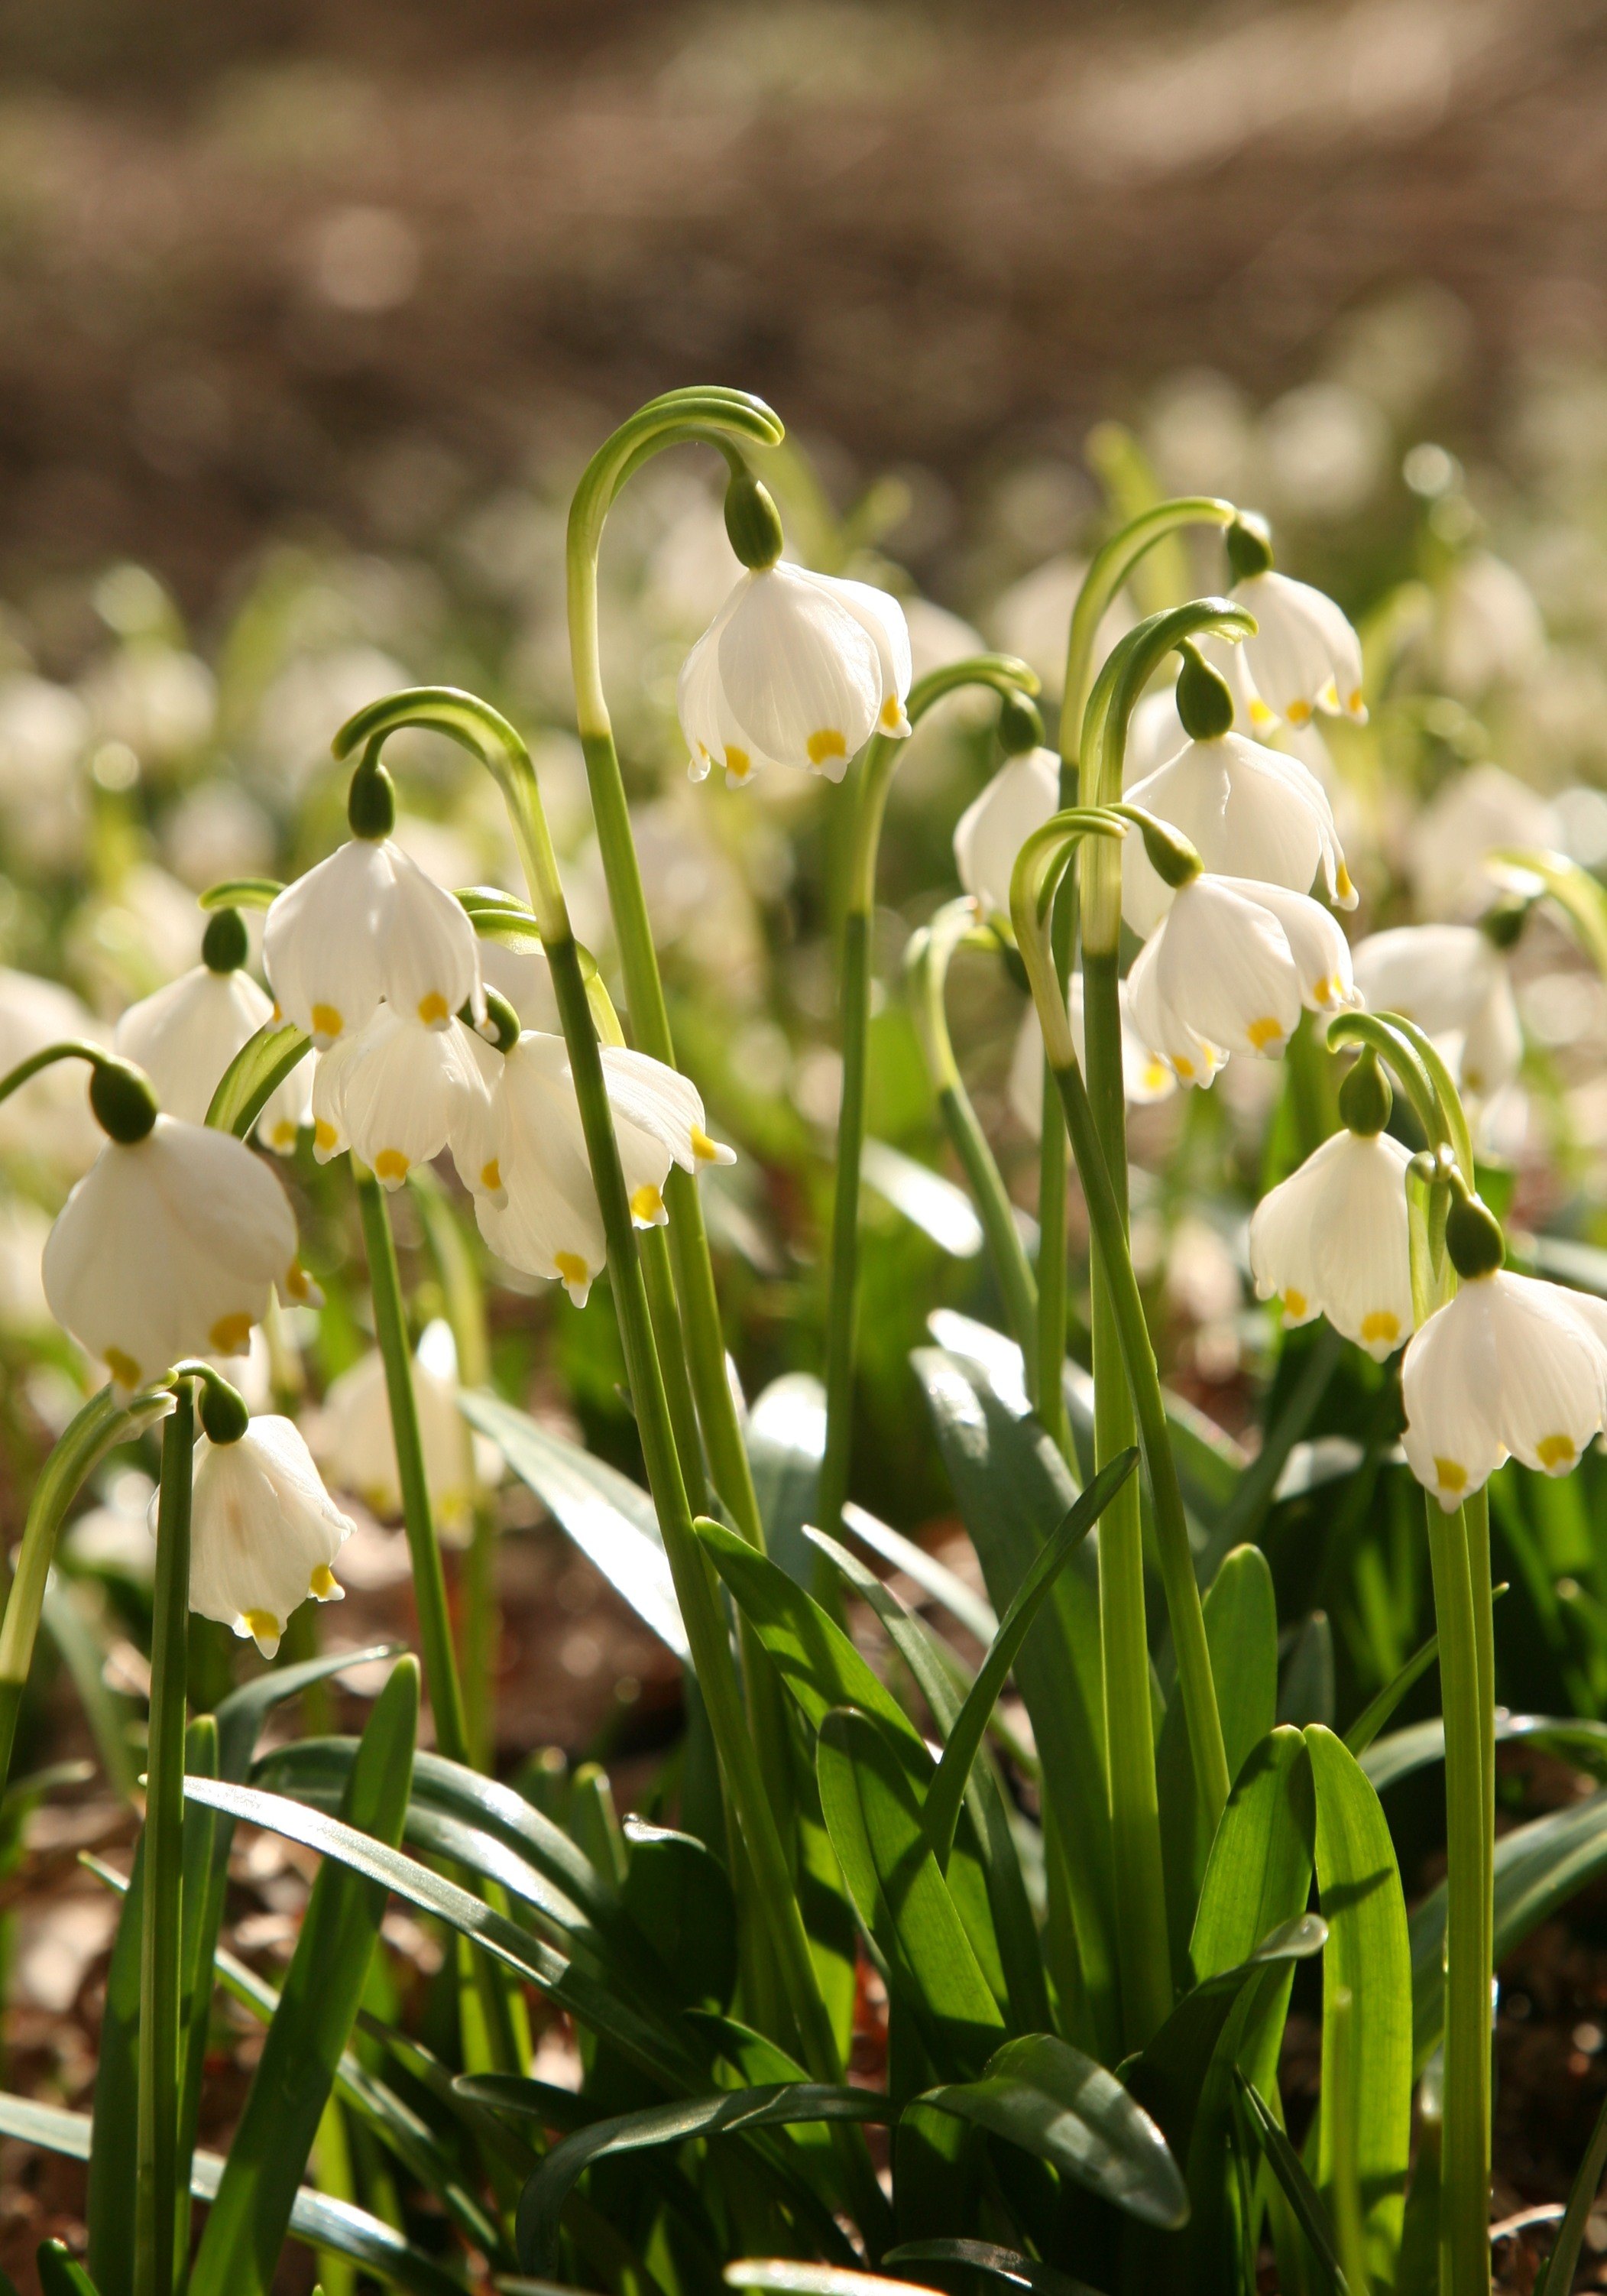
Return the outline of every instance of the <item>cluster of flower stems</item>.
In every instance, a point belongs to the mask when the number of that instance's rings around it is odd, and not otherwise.
[[[1073,1465],[1064,1392],[1069,1153],[1076,1161],[1090,1225],[1095,1462],[1140,1447],[1198,1796],[1213,1829],[1231,1786],[1194,1565],[1156,1363],[1129,1250],[1118,964],[1123,753],[1129,715],[1167,655],[1191,639],[1254,628],[1243,608],[1209,598],[1148,618],[1094,675],[1095,632],[1143,556],[1184,527],[1229,525],[1233,504],[1196,497],[1159,504],[1126,526],[1094,558],[1071,619],[1061,731],[1061,812],[1029,840],[1015,870],[1011,919],[1045,1043],[1037,1275],[1028,1261],[1004,1183],[962,1085],[944,1021],[944,981],[954,950],[979,931],[972,904],[954,902],[911,945],[915,1013],[943,1119],[977,1201],[1030,1399],[1047,1433]],[[693,1520],[717,1505],[755,1546],[765,1536],[726,1349],[698,1187],[690,1173],[671,1172],[667,1228],[635,1229],[605,1085],[587,964],[575,939],[531,759],[516,729],[485,702],[449,688],[419,688],[371,705],[340,731],[335,754],[369,759],[401,727],[433,727],[478,756],[503,791],[561,1015],[607,1242],[611,1288],[647,1476],[717,1759],[754,1999],[820,2082],[844,2077],[800,1910],[792,1852],[776,1816],[791,1805],[783,1706],[771,1660],[744,1622],[735,1649]],[[56,1529],[95,1460],[163,1415],[143,1880],[137,2296],[169,2296],[174,2285],[190,1470],[199,1366],[184,1364],[128,1402],[107,1389],[86,1406],[53,1455],[36,1489],[0,1636],[0,1768],[8,1764]],[[1444,1689],[1449,1861],[1442,2242],[1455,2296],[1487,2286],[1494,1712],[1488,1520],[1482,1492],[1454,1515],[1426,1501]],[[701,388],[668,394],[638,411],[593,458],[574,496],[568,532],[568,608],[577,713],[635,1046],[669,1065],[676,1054],[598,660],[596,565],[603,523],[619,489],[650,458],[677,444],[714,446],[733,467],[781,440],[780,422],[745,393]],[[1123,2039],[1139,2048],[1171,2010],[1139,1484],[1131,1478],[1100,1519],[1098,1580]],[[898,741],[874,734],[857,767],[840,957],[842,1088],[828,1270],[825,1439],[816,1521],[835,1533],[847,1496],[854,1384],[859,1204],[878,846]],[[460,1763],[487,1759],[486,1716],[465,1698],[423,1464],[401,1283],[385,1193],[360,1168],[356,1177],[438,1749]],[[1455,1087],[1431,1046],[1406,1023],[1358,1014],[1330,1033],[1371,1047],[1397,1077],[1433,1151],[1429,1170],[1412,1181],[1413,1276],[1420,1322],[1455,1283],[1443,1243],[1450,1170],[1472,1178],[1472,1146]],[[456,1323],[464,1383],[485,1377],[484,1340],[467,1256],[428,1180],[416,1191]],[[209,1119],[243,1134],[307,1040],[265,1028],[220,1084]],[[1021,661],[987,654],[931,673],[908,693],[911,725],[958,687],[1029,697],[1037,681]],[[466,1677],[483,1696],[493,1628],[488,1518],[470,1553]],[[488,1964],[479,1971],[491,2067],[523,2070],[522,2013],[512,1985]],[[881,2226],[887,2210],[857,2130],[834,2130],[862,2227]],[[1086,1070],[1075,1052],[1065,998],[1074,951],[1083,976]]]

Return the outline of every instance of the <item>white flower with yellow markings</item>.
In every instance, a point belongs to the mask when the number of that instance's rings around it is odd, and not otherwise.
[[[52,1313],[127,1390],[158,1377],[182,1357],[243,1355],[276,1283],[295,1301],[315,1296],[297,1260],[296,1223],[283,1191],[266,1165],[231,1135],[159,1114],[147,1130],[133,1139],[112,1137],[67,1200],[45,1245],[42,1273]]]
[[[1297,726],[1307,724],[1319,709],[1365,721],[1362,652],[1358,636],[1341,610],[1325,594],[1274,570],[1271,546],[1260,524],[1240,519],[1228,529],[1226,545],[1235,578],[1232,596],[1255,616],[1258,630],[1242,644],[1246,664],[1257,694],[1275,715]]]
[[[1028,837],[1046,823],[1059,808],[1059,758],[1046,748],[1034,747],[1009,758],[963,813],[954,832],[954,849],[959,882],[986,912],[1009,919],[1011,880],[1015,860]]]
[[[1259,1298],[1280,1300],[1286,1323],[1298,1325],[1322,1315],[1341,1333],[1382,1362],[1407,1339],[1414,1324],[1406,1179],[1411,1152],[1382,1130],[1390,1105],[1389,1089],[1373,1054],[1365,1052],[1341,1088],[1342,1127],[1257,1206],[1250,1228],[1250,1264]]]
[[[741,786],[764,764],[780,763],[839,780],[872,733],[905,736],[910,729],[905,706],[913,673],[909,636],[902,609],[889,594],[864,583],[820,575],[781,561],[781,524],[767,490],[745,475],[734,480],[726,496],[726,530],[746,570],[682,667],[676,704],[694,780],[703,779],[715,763],[724,767],[728,786]]]
[[[253,1419],[236,1440],[217,1440],[204,1433],[194,1447],[189,1601],[191,1609],[253,1640],[265,1659],[275,1658],[290,1614],[308,1598],[323,1602],[344,1599],[332,1566],[354,1526],[326,1492],[305,1440],[291,1420],[271,1414]]]
[[[264,964],[281,1010],[309,1035],[320,1052],[365,1027],[382,1000],[426,1029],[445,1029],[465,1004],[478,1023],[485,1013],[475,931],[461,905],[424,873],[388,832],[394,824],[394,801],[382,767],[358,769],[348,811],[357,835],[278,895],[267,913],[264,939]]]
[[[323,1163],[350,1149],[389,1191],[401,1187],[414,1166],[429,1162],[445,1148],[457,1128],[472,1127],[488,1102],[498,1057],[475,1032],[454,1017],[446,1029],[430,1029],[384,1002],[358,1032],[345,1036],[318,1060],[311,1096],[315,1157]]]

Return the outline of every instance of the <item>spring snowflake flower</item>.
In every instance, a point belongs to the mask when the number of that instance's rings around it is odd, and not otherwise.
[[[1563,844],[1562,826],[1556,809],[1539,794],[1488,761],[1464,770],[1447,782],[1413,822],[1406,846],[1417,912],[1429,918],[1476,919],[1491,898],[1490,858],[1500,848],[1553,849]]]
[[[905,707],[913,674],[909,635],[901,607],[887,593],[863,583],[820,575],[782,562],[781,524],[766,488],[746,476],[734,479],[726,497],[727,533],[746,570],[682,667],[676,708],[691,757],[690,777],[701,781],[717,761],[724,767],[728,786],[742,786],[763,765],[779,762],[840,781],[849,761],[873,732],[901,737],[910,731]]]
[[[1360,639],[1340,608],[1322,592],[1274,571],[1271,548],[1263,529],[1241,518],[1228,530],[1226,542],[1235,580],[1232,595],[1257,618],[1257,633],[1242,643],[1248,668],[1258,694],[1275,715],[1297,726],[1309,721],[1315,710],[1324,709],[1365,721]]]
[[[1383,1131],[1390,1107],[1389,1088],[1372,1054],[1364,1054],[1341,1088],[1342,1127],[1258,1205],[1250,1226],[1250,1259],[1258,1298],[1279,1297],[1287,1323],[1297,1325],[1324,1315],[1338,1331],[1382,1362],[1404,1341],[1414,1324],[1406,1177],[1411,1152]]]
[[[185,1357],[243,1355],[275,1283],[299,1302],[316,1296],[297,1260],[296,1224],[283,1190],[266,1164],[230,1135],[159,1114],[146,1133],[130,1141],[112,1137],[67,1200],[45,1246],[42,1274],[52,1312],[124,1390],[133,1390]]]
[[[1166,917],[1136,958],[1128,977],[1130,1017],[1137,1034],[1187,1085],[1209,1085],[1234,1050],[1270,1058],[1282,1054],[1303,1007],[1329,1013],[1357,1003],[1347,941],[1332,916],[1308,896],[1266,883],[1201,873],[1197,873],[1178,883]],[[1146,829],[1151,860],[1164,875],[1164,846]]]
[[[357,1495],[377,1517],[398,1517],[402,1505],[383,1358],[375,1349],[340,1374],[329,1388],[312,1437],[317,1455],[331,1480],[341,1489]],[[439,1369],[430,1326],[422,1337],[412,1373],[427,1486],[442,1534],[467,1535],[471,1514],[475,1483],[471,1431],[457,1406],[457,1381]]]
[[[345,1036],[319,1059],[312,1086],[314,1154],[323,1163],[350,1148],[389,1191],[401,1187],[413,1166],[429,1162],[445,1148],[456,1129],[474,1124],[478,1104],[488,1102],[497,1056],[476,1033],[455,1017],[444,1029],[427,1027],[385,1002],[358,1032]]]
[[[1036,1006],[1029,1001],[1017,1037],[1007,1082],[1007,1095],[1013,1111],[1026,1132],[1036,1140],[1042,1136],[1044,1046]],[[1119,988],[1122,1028],[1123,1096],[1132,1105],[1148,1105],[1169,1097],[1178,1087],[1172,1070],[1142,1042],[1131,1022],[1128,983],[1123,980]],[[1080,971],[1073,974],[1069,987],[1068,1011],[1078,1066],[1086,1066],[1083,979]]]
[[[487,1110],[458,1132],[452,1144],[460,1175],[473,1193],[480,1230],[493,1250],[515,1268],[564,1283],[576,1306],[583,1306],[607,1253],[601,1211],[595,1197],[567,1049],[562,1037],[525,1030],[504,1058]],[[602,1060],[633,1219],[639,1227],[666,1224],[662,1190],[673,1162],[690,1171],[734,1160],[734,1152],[711,1139],[705,1129],[702,1102],[687,1078],[644,1054],[604,1046]]]
[[[1054,816],[1059,807],[1059,758],[1046,748],[1035,747],[1010,758],[963,813],[953,833],[956,870],[963,890],[978,901],[984,912],[1009,919],[1011,881],[1015,860],[1027,839]]]
[[[1509,1454],[1526,1466],[1555,1476],[1569,1472],[1607,1419],[1607,1303],[1503,1270],[1500,1228],[1482,1204],[1460,1188],[1447,1221],[1447,1243],[1462,1283],[1452,1300],[1426,1320],[1406,1351],[1402,1374],[1406,1455],[1414,1473],[1449,1513],[1478,1489]]]
[[[1195,847],[1207,868],[1305,893],[1319,880],[1330,900],[1349,909],[1358,898],[1348,873],[1327,795],[1301,761],[1233,732],[1235,705],[1228,685],[1189,646],[1177,687],[1177,707],[1185,739],[1177,752],[1125,792],[1128,801],[1178,829]],[[1136,841],[1130,840],[1123,857],[1122,914],[1141,937],[1152,931],[1170,905],[1171,892]]]
[[[323,1602],[344,1599],[331,1566],[355,1526],[330,1498],[299,1430],[287,1418],[271,1414],[252,1419],[237,1440],[216,1440],[204,1433],[194,1447],[189,1607],[253,1639],[265,1660],[275,1658],[290,1613],[309,1597]]]
[[[65,1177],[78,1177],[93,1163],[103,1142],[87,1105],[81,1069],[65,1062],[45,1069],[0,1104],[0,1150],[59,1168]],[[99,1042],[104,1031],[78,996],[57,982],[0,966],[0,1075],[54,1043],[68,1039]]]
[[[1440,1045],[1464,1090],[1487,1101],[1515,1078],[1522,1059],[1522,1028],[1501,941],[1521,919],[1519,911],[1495,911],[1482,925],[1434,924],[1393,928],[1364,939],[1352,953],[1356,983],[1370,1011],[1393,1011],[1414,1021]]]
[[[354,777],[348,813],[356,835],[280,894],[266,913],[263,959],[279,1005],[324,1050],[366,1026],[382,1000],[425,1029],[445,1030],[466,1004],[477,1023],[485,1016],[476,935],[461,905],[425,873],[389,833],[394,824],[394,803],[383,768],[361,768]]]
[[[210,918],[203,941],[203,962],[128,1009],[116,1024],[114,1049],[145,1070],[167,1113],[188,1122],[202,1123],[218,1082],[239,1051],[273,1015],[272,1002],[243,969],[246,948],[245,927],[235,910],[224,910]],[[281,1154],[293,1153],[300,1127],[309,1119],[311,1086],[310,1062],[305,1058],[270,1097],[257,1123],[258,1138]]]

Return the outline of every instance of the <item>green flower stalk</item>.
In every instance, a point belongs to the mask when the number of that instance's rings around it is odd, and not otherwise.
[[[728,1795],[753,1871],[776,1963],[811,2077],[838,2082],[842,2070],[755,1737],[750,1730],[710,1570],[695,1534],[657,1349],[585,972],[572,930],[533,764],[518,732],[490,706],[457,690],[422,687],[378,701],[349,720],[335,739],[340,758],[406,726],[427,726],[456,740],[490,769],[503,792],[528,882],[536,926],[547,956],[607,1242],[611,1282],[649,1483]],[[861,2139],[844,2144],[863,2226],[881,2226],[886,2212]]]
[[[890,783],[903,749],[900,739],[877,734],[865,750],[857,782],[839,971],[840,1029],[843,1076],[839,1117],[830,1251],[825,1348],[826,1433],[817,1504],[820,1526],[836,1536],[848,1492],[857,1306],[860,1168],[865,1133],[866,1070],[871,990],[871,949],[880,841]],[[940,699],[957,691],[980,686],[1006,697],[1034,693],[1037,681],[1026,664],[1011,656],[974,657],[930,672],[912,687],[906,708],[912,728]]]
[[[1128,1247],[1125,1211],[1078,1062],[1052,944],[1051,919],[1057,887],[1077,842],[1086,837],[1113,844],[1127,833],[1127,824],[1107,808],[1063,811],[1028,840],[1017,862],[1012,890],[1012,918],[1042,1027],[1047,1061],[1083,1186],[1114,1352],[1104,1356],[1104,1411],[1096,1410],[1096,1436],[1105,1439],[1118,1416],[1111,1391],[1130,1406],[1152,1494],[1157,1543],[1195,1777],[1208,1829],[1213,1832],[1226,1801],[1230,1782],[1201,1607],[1157,1368]],[[1124,2021],[1129,2046],[1142,2046],[1171,2007],[1144,1598],[1141,1531],[1136,1515],[1107,1543],[1103,1527],[1123,1496],[1119,1494],[1101,1521],[1100,1578],[1109,1792],[1115,1847]]]
[[[1232,503],[1203,496],[1171,499],[1140,512],[1104,543],[1091,562],[1076,601],[1069,630],[1066,670],[1060,720],[1061,808],[1105,801],[1110,792],[1096,793],[1086,776],[1097,724],[1084,724],[1094,684],[1093,660],[1099,627],[1111,604],[1145,555],[1194,524],[1228,529],[1237,514]],[[1066,1214],[1067,1141],[1058,1111],[1058,1089],[1045,1060],[1038,1200],[1040,1229],[1037,1363],[1030,1386],[1044,1422],[1069,1463],[1072,1454],[1061,1382],[1065,1349],[1067,1259]],[[1063,995],[1069,975],[1076,906],[1074,870],[1069,868],[1056,909],[1053,933],[1057,971]]]
[[[675,1049],[632,833],[624,784],[601,675],[597,616],[597,561],[604,522],[621,488],[644,463],[671,447],[701,442],[719,450],[735,478],[747,478],[742,449],[775,447],[783,437],[783,424],[762,401],[734,390],[699,387],[669,392],[641,408],[593,455],[570,505],[566,554],[568,612],[576,709],[635,1047],[674,1067]],[[701,1200],[693,1177],[676,1170],[668,1182],[668,1235],[688,1371],[716,1488],[744,1538],[762,1547],[765,1538],[747,1451],[726,1371],[725,1344]]]

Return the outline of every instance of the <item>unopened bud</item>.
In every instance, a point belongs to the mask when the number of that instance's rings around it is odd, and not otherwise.
[[[1205,660],[1195,645],[1185,642],[1179,649],[1183,661],[1176,689],[1177,709],[1185,731],[1193,742],[1219,739],[1232,729],[1234,713],[1233,695],[1225,678]]]
[[[1226,531],[1226,545],[1229,562],[1235,581],[1242,580],[1270,571],[1275,562],[1267,522],[1257,513],[1241,512]]]
[[[725,498],[725,522],[732,547],[741,562],[750,570],[760,570],[774,565],[782,554],[784,539],[779,512],[768,490],[745,469],[732,475]]]
[[[215,973],[226,974],[242,967],[246,960],[248,947],[246,928],[239,911],[233,907],[225,907],[216,912],[209,919],[205,931],[201,948],[202,961]]]
[[[998,738],[1002,751],[1006,757],[1026,753],[1045,744],[1045,728],[1038,709],[1029,696],[1009,692],[1003,697],[998,719]]]

